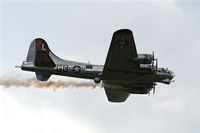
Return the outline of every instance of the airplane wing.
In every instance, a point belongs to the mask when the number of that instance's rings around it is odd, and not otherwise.
[[[110,102],[123,102],[129,97],[130,93],[120,90],[113,90],[112,88],[104,87],[107,97]]]
[[[127,29],[123,29],[115,32],[113,35],[110,47],[108,53],[106,61],[104,67],[102,75],[103,80],[104,79],[111,79],[115,77],[116,76],[121,76],[116,73],[122,72],[123,73],[127,73],[135,71],[135,70],[140,68],[139,64],[137,61],[133,60],[138,56],[137,53],[133,36],[132,31]]]
[[[140,68],[139,63],[134,59],[137,57],[138,57],[136,48],[134,40],[132,31],[127,29],[123,29],[115,32],[113,35],[110,47],[108,53],[107,57],[101,77],[104,81],[108,80],[112,80],[128,78],[129,77],[123,77],[125,76],[124,73],[127,73],[134,72]],[[112,102],[123,102],[128,98],[129,94],[128,92],[121,90],[117,89],[113,89],[110,87],[105,85],[104,87],[108,100]]]

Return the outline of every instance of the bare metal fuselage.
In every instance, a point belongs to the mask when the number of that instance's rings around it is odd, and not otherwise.
[[[44,73],[48,73],[56,75],[66,76],[79,78],[90,79],[94,79],[98,77],[102,78],[100,79],[102,80],[109,81],[115,83],[125,83],[123,84],[132,83],[136,83],[138,84],[134,87],[138,86],[140,87],[150,85],[149,87],[152,87],[152,82],[163,82],[163,80],[172,78],[170,71],[152,72],[151,69],[141,69],[140,71],[124,72],[117,72],[122,76],[114,75],[114,74],[109,77],[104,78],[99,76],[101,76],[103,69],[104,66],[102,65],[95,65],[84,63],[76,62],[72,61],[62,60],[61,64],[60,62],[60,65],[58,61],[56,66],[52,68],[44,67],[39,67],[35,66],[33,62],[25,62],[25,60],[21,66],[22,71],[23,70],[35,72]],[[80,70],[79,71],[75,72],[74,67],[75,66],[80,66]]]

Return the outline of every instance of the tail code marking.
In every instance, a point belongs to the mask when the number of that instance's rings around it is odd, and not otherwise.
[[[45,48],[45,44],[43,42],[42,47],[42,51],[46,51],[48,49]]]

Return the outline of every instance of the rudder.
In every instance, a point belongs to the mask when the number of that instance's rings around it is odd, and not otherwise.
[[[33,62],[35,66],[40,67],[46,67],[51,68],[56,66],[56,65],[49,55],[50,51],[51,52],[45,40],[40,38],[37,38],[33,40],[29,48],[29,50],[26,60],[26,62]],[[51,75],[52,74],[40,73],[36,72],[36,76],[38,80],[43,81],[47,81]]]

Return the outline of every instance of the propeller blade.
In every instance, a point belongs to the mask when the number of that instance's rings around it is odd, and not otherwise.
[[[151,63],[152,67],[152,71],[154,71],[154,62],[155,60],[154,55],[154,51],[152,51],[152,65]]]
[[[151,65],[152,67],[151,68],[153,73],[154,69],[154,60],[152,60],[152,64]]]
[[[154,55],[154,50],[152,53],[152,60],[155,60]]]
[[[156,70],[158,67],[158,59],[156,59]]]
[[[155,83],[153,86],[153,95],[155,95]]]

